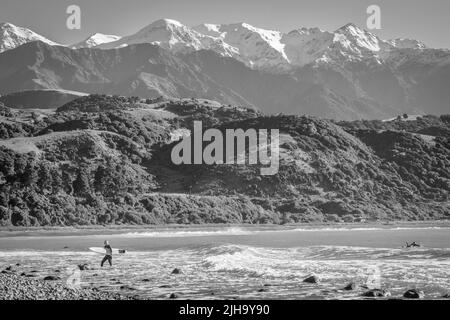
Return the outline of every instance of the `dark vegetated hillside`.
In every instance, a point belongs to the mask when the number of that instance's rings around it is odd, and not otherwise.
[[[308,117],[279,116],[275,117],[260,117],[226,124],[221,128],[279,128],[281,135],[281,164],[279,173],[272,176],[260,176],[259,166],[251,165],[186,165],[176,166],[170,163],[170,152],[173,146],[164,146],[158,153],[158,157],[152,159],[152,164],[159,169],[154,174],[164,181],[173,181],[162,190],[167,191],[174,188],[179,192],[198,194],[238,196],[245,195],[266,209],[282,213],[285,222],[305,221],[307,211],[312,220],[351,221],[356,219],[405,218],[442,216],[448,213],[447,198],[443,196],[450,188],[442,181],[448,181],[448,177],[443,175],[436,195],[432,197],[421,191],[427,189],[426,183],[403,178],[395,162],[387,161],[374,154],[371,149],[355,137],[345,132],[341,128],[326,121]],[[442,201],[443,207],[438,203],[433,204],[429,200]],[[286,211],[287,206],[293,211]]]
[[[166,100],[156,105],[144,104],[136,98],[128,98],[94,95],[73,100],[53,114],[22,124],[27,126],[27,131],[2,136],[0,140],[0,225],[24,226],[115,224],[214,223],[259,223],[330,222],[376,220],[420,220],[449,218],[449,147],[447,138],[439,137],[432,141],[407,133],[352,129],[312,117],[288,116],[266,116],[248,109],[196,100]],[[280,129],[280,172],[272,176],[260,176],[260,165],[175,165],[171,162],[170,153],[174,144],[173,133],[182,128],[191,129],[195,120],[201,120],[204,128],[214,127],[223,131],[228,128]],[[18,112],[5,107],[1,109],[2,123],[14,123]]]
[[[403,179],[413,184],[424,198],[442,201],[447,201],[450,187],[450,138],[438,137],[432,141],[426,141],[420,136],[414,134],[403,132],[386,131],[382,132],[362,131],[357,134],[360,139],[372,148],[378,156],[392,163]]]
[[[390,121],[370,120],[346,121],[341,121],[337,123],[351,133],[354,130],[390,130],[403,131],[428,135],[450,137],[450,116],[448,115],[437,116],[431,115],[419,116],[416,120],[410,120],[406,121],[402,120],[402,116],[400,116],[395,120]]]
[[[6,139],[16,137],[24,136],[28,136],[33,130],[33,126],[28,124],[19,122],[14,119],[15,115],[14,111],[0,102],[0,139]]]

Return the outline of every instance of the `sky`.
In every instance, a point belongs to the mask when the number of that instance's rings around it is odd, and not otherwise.
[[[381,30],[371,30],[383,39],[401,38],[410,38],[422,41],[428,46],[436,48],[450,48],[450,0],[220,0],[50,0],[0,0],[0,22],[8,22],[28,28],[58,43],[71,44],[78,42],[96,32],[120,35],[122,36],[132,34],[154,21],[163,18],[175,19],[188,26],[193,26],[203,23],[225,23],[246,22],[257,27],[287,32],[302,27],[318,27],[324,30],[333,31],[351,21],[364,29],[368,15],[365,11],[369,5],[376,4],[381,8]],[[74,4],[81,8],[81,30],[69,30],[66,26],[67,15],[66,8]]]

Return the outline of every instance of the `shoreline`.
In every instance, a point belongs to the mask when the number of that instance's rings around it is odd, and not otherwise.
[[[274,224],[179,224],[147,225],[113,225],[67,226],[31,227],[0,227],[0,238],[4,237],[35,236],[43,235],[54,236],[72,235],[70,236],[85,235],[108,234],[119,234],[127,232],[152,231],[186,231],[223,229],[230,228],[240,228],[253,229],[262,231],[283,230],[289,230],[297,228],[311,229],[332,228],[346,228],[350,229],[365,228],[407,228],[446,227],[450,227],[450,220],[436,220],[434,221],[395,221],[377,222],[355,223],[305,223],[278,225]]]
[[[93,254],[83,255],[90,239],[82,239],[75,235],[69,244],[44,233],[49,251],[6,253],[0,267],[0,299],[114,300],[131,299],[195,299],[199,297],[207,299],[233,299],[258,298],[277,299],[281,297],[304,299],[315,297],[319,299],[402,299],[406,290],[417,288],[423,292],[424,299],[439,299],[448,293],[448,281],[441,278],[448,273],[448,263],[441,260],[448,256],[447,227],[434,229],[445,224],[419,224],[383,225],[393,231],[384,232],[378,225],[365,225],[353,234],[347,225],[339,225],[345,232],[302,232],[303,228],[297,233],[279,232],[257,233],[253,240],[244,238],[236,242],[212,241],[213,246],[204,246],[208,239],[193,238],[169,239],[145,242],[144,247],[140,247],[140,237],[125,243],[130,246],[138,245],[126,259],[119,259],[112,270],[98,267],[101,256]],[[386,241],[400,243],[395,227],[404,227],[407,235],[419,235],[419,243],[424,236],[438,241],[418,251],[385,246]],[[383,271],[383,279],[378,286],[380,296],[364,296],[370,289],[363,287],[370,272],[369,268],[375,261]],[[337,248],[317,247],[308,243],[303,247],[296,244],[310,237],[325,238],[332,237]],[[24,248],[30,248],[37,238],[19,239],[12,237],[3,241],[7,252],[9,242],[18,244]],[[70,278],[82,280],[80,290],[70,289]],[[334,241],[341,237],[357,237],[349,244],[339,244]],[[403,274],[420,271],[413,281],[403,279]],[[59,246],[67,245],[68,250],[51,249],[55,240]],[[303,281],[312,274],[319,279],[313,283]],[[379,238],[372,248],[363,244],[374,240],[374,236]],[[255,238],[262,247],[251,246]],[[393,296],[383,296],[384,289]],[[282,245],[270,248],[274,242]],[[445,248],[438,246],[443,239]],[[380,237],[379,230],[387,238]],[[217,281],[214,286],[208,281]],[[292,242],[296,249],[291,251]],[[427,280],[426,275],[434,276]],[[74,278],[79,272],[80,278]]]

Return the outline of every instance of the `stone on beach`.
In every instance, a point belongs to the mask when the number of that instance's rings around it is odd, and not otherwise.
[[[48,281],[54,281],[62,279],[56,276],[49,275],[49,276],[44,277],[43,280]]]
[[[349,291],[353,290],[356,290],[357,288],[357,287],[356,283],[352,282],[348,284],[342,289],[345,290]]]
[[[365,297],[388,297],[392,294],[387,290],[383,289],[372,289],[368,291],[367,291],[362,294]]]
[[[320,282],[318,281],[320,281],[318,277],[314,275],[311,275],[309,276],[303,280],[303,282],[307,283],[316,284]]]
[[[128,285],[123,285],[119,287],[121,288],[119,289],[124,290],[128,290],[132,291],[137,290],[137,289]]]
[[[86,263],[82,264],[79,264],[78,267],[81,271],[85,270],[89,270],[90,268],[88,264]]]
[[[170,273],[173,274],[182,274],[182,273],[181,269],[177,268],[176,268]]]
[[[416,289],[409,289],[411,290],[407,290],[403,295],[404,298],[415,299],[420,299],[424,298],[425,295],[424,292]]]

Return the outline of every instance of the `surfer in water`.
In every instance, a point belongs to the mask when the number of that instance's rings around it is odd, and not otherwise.
[[[414,247],[420,247],[421,245],[416,243],[414,240],[412,243],[410,243],[406,242],[406,246],[407,248]]]
[[[112,249],[108,241],[106,239],[104,242],[104,248],[106,252],[106,254],[102,260],[101,263],[101,267],[103,267],[103,265],[107,260],[109,263],[111,267],[112,265]]]

